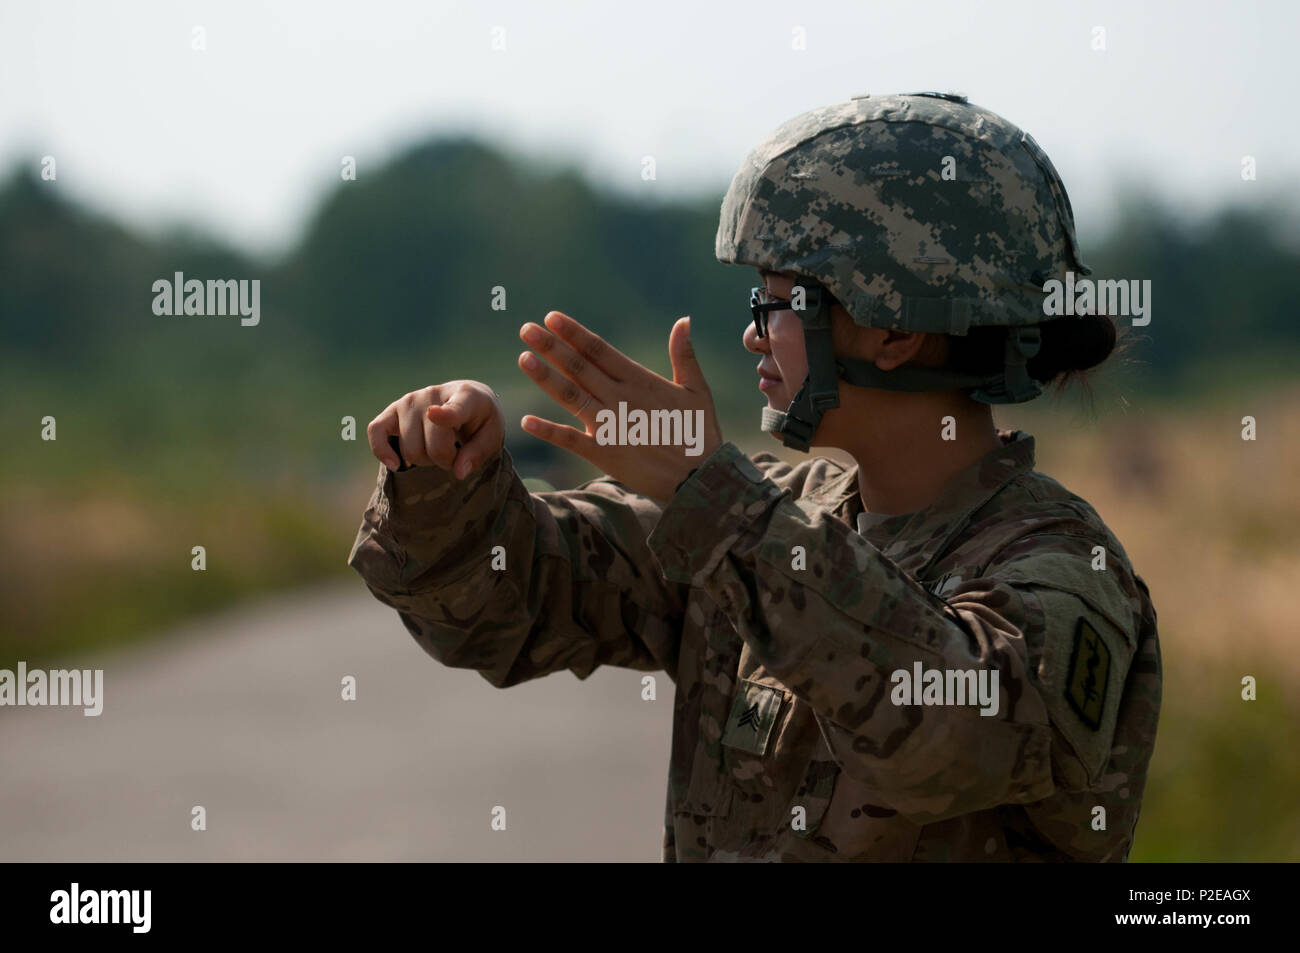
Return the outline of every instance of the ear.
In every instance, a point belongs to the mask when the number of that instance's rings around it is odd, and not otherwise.
[[[848,312],[837,301],[832,308],[832,339],[835,355],[873,363],[889,331],[874,327],[866,327],[855,324]]]
[[[888,371],[911,361],[921,353],[931,335],[918,332],[904,332],[890,329],[885,334],[875,354],[874,363],[879,369]]]

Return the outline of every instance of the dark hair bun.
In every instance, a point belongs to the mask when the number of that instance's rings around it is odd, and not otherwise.
[[[1115,349],[1117,334],[1116,326],[1109,316],[1092,314],[1059,318],[1040,324],[1041,345],[1036,355],[1028,361],[1027,369],[1031,378],[1044,383],[1054,381],[1057,377],[1085,371],[1102,363]]]

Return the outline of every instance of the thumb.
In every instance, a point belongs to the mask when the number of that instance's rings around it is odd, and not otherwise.
[[[698,362],[690,336],[690,317],[686,316],[677,320],[670,333],[669,352],[675,383],[693,392],[708,392],[709,388],[702,369]]]
[[[433,423],[455,429],[470,423],[470,413],[463,400],[456,394],[447,399],[444,403],[432,405],[426,409],[426,415]]]

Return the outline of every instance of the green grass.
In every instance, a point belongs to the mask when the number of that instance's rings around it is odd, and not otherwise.
[[[0,627],[0,666],[22,658],[35,665],[138,640],[174,623],[230,606],[255,595],[289,589],[331,577],[345,578],[351,574],[345,563],[367,494],[362,480],[354,519],[344,521],[339,513],[295,495],[256,493],[244,488],[230,499],[217,497],[201,503],[132,499],[129,509],[154,528],[146,545],[129,542],[111,556],[81,543],[73,532],[48,541],[41,564],[12,564],[2,590],[5,624]],[[206,548],[206,570],[192,569],[192,546]],[[38,511],[58,507],[56,492],[33,504]]]
[[[1295,757],[1295,726],[1300,723],[1300,711],[1283,699],[1285,684],[1260,678],[1264,687],[1256,701],[1241,701],[1238,673],[1217,672],[1213,680],[1225,690],[1208,700],[1180,691],[1180,682],[1167,683],[1156,748],[1131,857],[1131,861],[1296,861],[1300,859],[1300,760]],[[1268,670],[1263,663],[1242,666],[1241,674],[1262,674]]]

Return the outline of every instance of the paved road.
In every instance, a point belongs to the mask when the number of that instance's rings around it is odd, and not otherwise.
[[[0,860],[240,860],[659,861],[674,686],[660,672],[656,702],[640,700],[640,672],[602,668],[583,683],[567,671],[505,690],[495,689],[474,672],[446,669],[420,650],[393,612],[372,599],[359,581],[355,585],[307,590],[212,617],[120,654],[77,660],[78,667],[104,668],[104,712],[97,718],[63,708],[0,708]],[[506,831],[491,830],[491,811],[496,804],[506,807]],[[357,701],[341,700],[341,678],[357,678]],[[191,830],[191,808],[206,807],[207,830]]]

